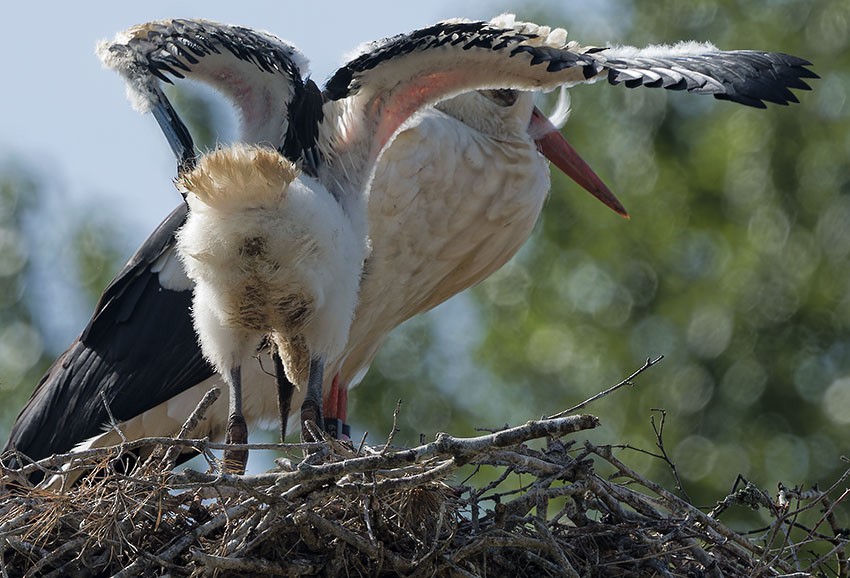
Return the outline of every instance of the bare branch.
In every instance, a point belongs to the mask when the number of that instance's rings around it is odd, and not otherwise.
[[[633,386],[633,380],[639,375],[662,360],[665,356],[661,355],[654,359],[648,358],[643,366],[622,381],[607,389],[568,409],[548,417],[547,419],[553,419],[574,413],[584,408],[590,404],[610,394],[626,385]]]

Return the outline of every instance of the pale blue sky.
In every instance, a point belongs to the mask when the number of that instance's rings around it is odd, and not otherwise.
[[[265,29],[295,44],[311,59],[315,79],[324,80],[342,60],[343,54],[362,42],[410,30],[453,15],[488,16],[490,11],[480,3],[439,1],[413,4],[398,2],[300,2],[255,3],[230,1],[178,2],[101,3],[102,8],[72,3],[56,3],[48,8],[38,2],[15,2],[2,10],[11,12],[5,32],[0,38],[4,67],[4,88],[0,110],[0,156],[13,152],[32,164],[50,171],[75,204],[91,197],[102,197],[106,202],[115,203],[132,228],[149,231],[179,200],[170,183],[174,170],[172,155],[152,118],[146,118],[130,110],[119,76],[102,68],[94,54],[95,43],[139,22],[168,17],[199,17]],[[465,4],[465,9],[450,7]]]

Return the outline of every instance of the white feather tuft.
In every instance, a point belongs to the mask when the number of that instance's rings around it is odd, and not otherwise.
[[[559,88],[559,94],[553,110],[547,115],[551,123],[559,130],[565,125],[569,118],[571,111],[571,101],[569,92],[567,88],[563,86]]]
[[[194,287],[194,283],[189,279],[184,270],[182,264],[176,254],[174,248],[171,248],[158,257],[156,261],[150,266],[150,271],[157,274],[159,284],[165,289],[173,291],[181,291],[190,290]]]
[[[709,42],[684,41],[671,45],[666,44],[658,45],[650,45],[644,48],[639,48],[631,46],[613,46],[605,50],[602,54],[607,58],[635,58],[640,57],[653,58],[694,55],[719,52],[718,48]]]
[[[557,48],[563,48],[567,46],[567,31],[562,28],[552,28],[547,26],[543,26],[530,22],[518,21],[514,14],[507,13],[497,16],[489,21],[491,24],[497,27],[511,29],[518,33],[538,35],[538,38],[527,41],[528,45],[543,46],[547,46]]]
[[[150,79],[138,74],[133,74],[130,59],[123,58],[110,49],[113,45],[126,42],[130,37],[125,31],[117,35],[113,41],[103,40],[97,43],[95,53],[105,68],[111,69],[117,72],[124,78],[126,85],[125,93],[133,108],[142,114],[150,111],[155,98]]]

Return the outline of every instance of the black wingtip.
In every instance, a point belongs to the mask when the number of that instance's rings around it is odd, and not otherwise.
[[[701,94],[712,94],[716,99],[729,101],[756,108],[766,108],[767,103],[785,105],[800,102],[791,90],[812,90],[804,79],[818,79],[818,75],[809,68],[812,64],[807,60],[787,54],[748,50],[726,51],[708,51],[704,53],[692,54],[672,54],[653,56],[622,56],[608,59],[605,64],[608,69],[607,79],[610,84],[624,84],[631,89],[640,86],[661,88],[669,90],[681,90]]]
[[[324,98],[323,94],[313,80],[308,78],[303,84],[293,83],[294,93],[288,112],[288,125],[283,144],[278,151],[295,164],[303,160],[302,168],[306,174],[315,177],[318,173],[318,168],[321,162],[317,144],[319,136],[319,127],[323,118],[323,110]]]
[[[728,100],[765,109],[765,103],[784,105],[800,103],[797,97],[791,89],[810,91],[811,87],[802,79],[818,79],[818,75],[808,67],[814,66],[806,59],[783,53],[744,51],[729,52],[732,58],[740,59],[751,66],[753,73],[729,85],[730,92]],[[752,101],[758,101],[760,105],[755,105]],[[717,98],[722,98],[718,93]]]

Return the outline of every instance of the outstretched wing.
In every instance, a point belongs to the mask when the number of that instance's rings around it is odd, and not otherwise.
[[[98,53],[104,64],[120,73],[127,81],[128,95],[139,110],[153,113],[178,158],[186,161],[188,151],[193,149],[191,138],[162,91],[161,82],[171,83],[173,78],[187,78],[205,83],[222,93],[238,111],[240,118],[240,142],[264,143],[278,149],[295,163],[300,159],[304,150],[310,151],[315,141],[318,123],[321,118],[321,95],[313,83],[305,80],[308,72],[308,61],[296,48],[268,33],[202,20],[182,20],[176,19],[151,22],[137,26],[119,34],[114,40],[100,43]]]
[[[140,414],[213,375],[214,371],[204,360],[197,342],[189,312],[191,300],[191,286],[174,254],[174,235],[186,218],[186,205],[181,203],[144,243],[105,290],[88,325],[77,340],[53,363],[14,423],[5,450],[15,449],[33,460],[70,450],[75,444],[99,434],[109,422],[107,406],[116,420],[122,421]]]
[[[809,89],[802,79],[816,77],[805,60],[784,54],[749,51],[722,52],[710,45],[689,43],[668,47],[599,49],[583,47],[567,41],[565,31],[508,20],[500,27],[489,22],[449,21],[369,45],[355,58],[339,69],[326,83],[326,98],[361,115],[366,130],[359,130],[357,147],[367,138],[372,139],[370,151],[376,155],[408,117],[423,106],[465,91],[488,88],[508,88],[524,90],[546,89],[595,82],[603,78],[632,87],[640,85],[709,94],[744,104],[763,107],[765,101],[784,104],[797,101],[790,89]]]
[[[525,24],[496,26],[485,22],[450,21],[373,44],[330,77],[324,92],[334,113],[350,112],[358,117],[340,133],[338,127],[322,123],[321,97],[310,82],[304,82],[306,63],[294,48],[265,33],[202,21],[173,20],[141,25],[100,46],[103,61],[124,75],[140,109],[152,109],[179,158],[187,162],[194,154],[191,138],[160,89],[166,74],[196,79],[212,85],[231,99],[242,115],[242,141],[270,143],[291,158],[313,148],[320,130],[329,132],[335,152],[367,144],[359,156],[374,159],[403,122],[423,106],[466,91],[487,88],[538,89],[592,82],[605,78],[612,82],[704,93],[753,106],[797,101],[789,89],[808,89],[804,79],[816,77],[805,60],[782,54],[747,51],[723,52],[707,45],[680,45],[672,47],[594,49],[566,42],[566,33]],[[98,432],[107,416],[99,393],[103,391],[117,420],[136,415],[212,375],[197,346],[189,314],[189,290],[166,292],[160,286],[175,232],[185,215],[179,208],[139,251],[106,292],[89,326],[80,338],[50,369],[15,425],[9,444],[35,458],[61,450]],[[159,335],[172,335],[172,341],[162,341]]]

